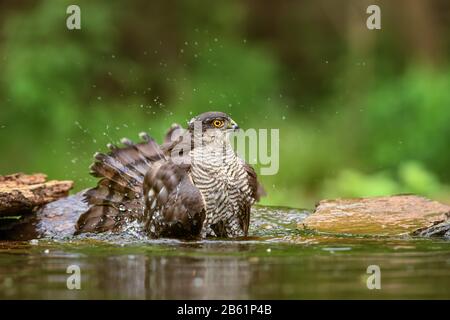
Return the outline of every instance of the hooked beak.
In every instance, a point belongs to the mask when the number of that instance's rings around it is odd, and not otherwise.
[[[228,125],[227,129],[233,130],[234,131],[238,131],[240,129],[238,125],[235,121],[231,119],[231,120]]]

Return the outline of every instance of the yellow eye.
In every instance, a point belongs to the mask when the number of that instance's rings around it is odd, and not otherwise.
[[[224,123],[224,121],[223,120],[215,119],[212,123],[214,127],[219,128],[223,127]]]

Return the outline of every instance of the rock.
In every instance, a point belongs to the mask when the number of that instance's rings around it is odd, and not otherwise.
[[[29,240],[37,238],[55,238],[60,239],[72,236],[75,231],[75,225],[80,215],[88,209],[88,205],[84,200],[85,190],[75,194],[46,204],[33,211],[33,214],[26,214],[18,220],[9,221],[9,223],[0,223],[0,240]]]
[[[402,235],[407,234],[425,236],[430,236],[434,235],[443,236],[450,230],[450,206],[415,195],[399,195],[397,196],[390,196],[369,198],[325,200],[319,202],[314,212],[301,223],[301,227],[329,233],[368,235]]]
[[[53,238],[62,238],[74,235],[76,223],[81,214],[85,212],[89,208],[87,203],[84,200],[84,195],[85,191],[81,191],[81,192],[59,200],[50,203],[39,209],[36,213],[36,230],[40,237]]]
[[[17,173],[12,175],[0,176],[0,216],[11,216],[19,213],[30,212],[35,208],[63,197],[67,196],[69,191],[73,185],[73,181],[58,181],[54,180],[50,181],[46,181],[47,175],[39,173],[31,175],[27,175],[22,173]]]
[[[418,230],[412,234],[418,236],[423,237],[442,237],[448,240],[450,240],[450,218],[445,221],[440,223],[438,223],[430,227],[426,227]]]

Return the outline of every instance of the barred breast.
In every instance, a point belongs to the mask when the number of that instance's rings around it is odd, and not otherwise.
[[[243,161],[237,156],[229,144],[219,145],[211,144],[209,145],[196,148],[191,152],[191,175],[194,183],[199,190],[203,197],[206,205],[206,216],[201,233],[203,237],[208,236],[233,237],[244,236],[246,228],[244,225],[248,219],[244,216],[249,214],[248,207],[255,201],[251,196],[251,192],[248,181],[248,175],[243,165]]]

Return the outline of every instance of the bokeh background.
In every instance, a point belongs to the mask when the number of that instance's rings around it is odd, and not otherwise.
[[[107,142],[116,142],[124,136],[136,139],[139,131],[148,131],[160,142],[167,127],[174,122],[184,123],[197,113],[209,110],[222,110],[229,113],[243,128],[280,128],[280,169],[277,175],[260,177],[268,192],[264,204],[311,207],[321,198],[380,195],[413,192],[450,203],[450,65],[450,2],[445,0],[361,1],[309,1],[293,0],[269,1],[158,1],[17,0],[0,2],[0,174],[19,172],[46,172],[52,179],[75,179],[77,190],[94,185],[96,180],[87,175],[94,151],[105,151]],[[366,8],[370,3],[381,6],[382,30],[366,29]],[[70,3],[81,6],[81,30],[71,31],[66,28],[66,8]]]

